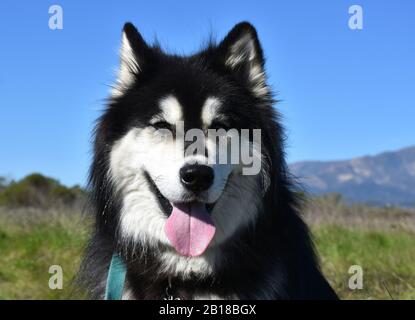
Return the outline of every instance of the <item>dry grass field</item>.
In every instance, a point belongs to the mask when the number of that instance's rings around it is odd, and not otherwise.
[[[410,211],[393,208],[377,208],[358,205],[350,206],[328,197],[313,200],[307,204],[304,217],[310,226],[315,240],[316,247],[320,257],[323,271],[342,299],[415,299],[415,214]],[[38,209],[0,207],[0,299],[78,299],[84,296],[74,292],[71,281],[75,275],[87,240],[90,222],[79,210],[60,208]],[[48,271],[51,265],[61,265],[64,276],[63,289],[51,290],[47,284],[51,275]],[[348,284],[350,275],[348,271],[351,265],[360,265],[363,270],[363,289],[350,290]]]

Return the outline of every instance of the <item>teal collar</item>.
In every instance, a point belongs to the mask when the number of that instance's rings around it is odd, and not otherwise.
[[[108,273],[106,287],[105,296],[105,300],[121,300],[123,292],[126,274],[126,267],[124,262],[122,258],[118,254],[114,253],[112,257]]]
[[[126,274],[126,266],[124,261],[122,257],[116,253],[114,253],[111,260],[108,273],[105,294],[105,300],[122,300],[123,291],[125,282]],[[169,277],[168,281],[168,285],[165,292],[165,295],[161,297],[164,300],[180,300],[180,298],[173,295],[172,292],[171,280]]]

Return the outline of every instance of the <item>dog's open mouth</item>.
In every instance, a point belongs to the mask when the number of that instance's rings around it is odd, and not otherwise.
[[[171,214],[173,208],[171,203],[170,202],[167,198],[163,196],[150,176],[148,172],[144,171],[144,175],[149,185],[151,190],[156,196],[159,203],[159,205],[163,212],[168,216]]]
[[[208,204],[195,201],[180,203],[171,203],[168,199],[163,196],[148,173],[145,173],[146,178],[152,190],[157,196],[160,206],[168,217],[165,226],[165,233],[170,243],[180,255],[191,257],[200,256],[206,250],[213,238],[216,229],[211,217],[210,213],[215,204]]]
[[[201,255],[207,248],[214,236],[216,228],[204,203],[196,202],[190,202],[192,203],[180,204],[172,204],[173,210],[165,225],[165,233],[171,244],[181,255],[193,257]]]

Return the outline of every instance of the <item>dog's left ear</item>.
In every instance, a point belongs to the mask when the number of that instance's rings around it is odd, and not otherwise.
[[[218,46],[221,61],[229,71],[233,73],[241,80],[245,82],[254,94],[258,97],[265,97],[269,92],[266,82],[266,78],[264,68],[264,59],[262,49],[255,29],[249,22],[241,22],[235,26]]]

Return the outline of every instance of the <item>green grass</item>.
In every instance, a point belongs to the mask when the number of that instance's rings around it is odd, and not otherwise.
[[[49,220],[23,224],[1,221],[0,226],[0,299],[56,299],[79,298],[79,295],[74,295],[72,291],[71,282],[79,266],[81,254],[87,239],[86,227],[79,216],[72,215],[68,217],[62,216],[56,216]],[[63,289],[51,290],[48,285],[51,275],[48,268],[52,265],[60,265],[63,270]]]
[[[21,212],[5,212],[0,211],[0,299],[55,299],[80,298],[81,296],[72,294],[71,281],[79,266],[81,254],[88,236],[88,224],[79,215],[56,212],[39,213]],[[312,229],[316,244],[322,263],[322,270],[342,299],[391,299],[390,295],[396,299],[415,299],[415,234],[409,231],[395,230],[357,229],[339,225],[313,225]],[[364,269],[363,290],[349,290],[348,285],[348,270],[351,265],[359,265]],[[51,290],[48,285],[50,275],[48,271],[51,265],[59,265],[63,268],[64,280],[62,290]]]
[[[320,255],[323,271],[342,299],[415,299],[415,234],[405,231],[352,230],[339,226],[322,226],[313,228],[316,246]],[[351,265],[360,265],[363,270],[363,289],[352,290],[348,288],[349,276],[348,271]]]

